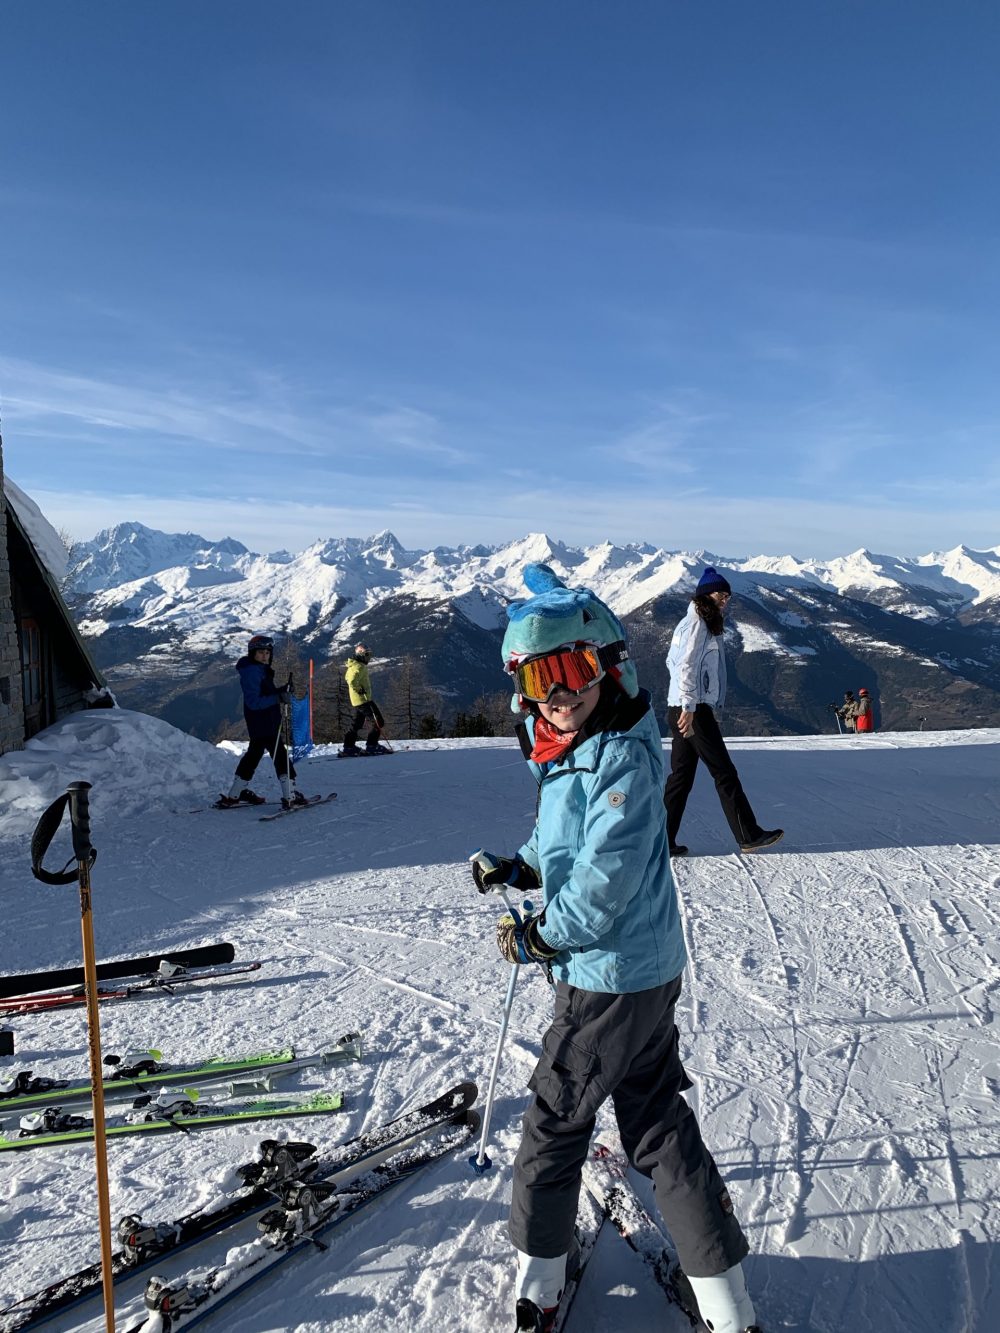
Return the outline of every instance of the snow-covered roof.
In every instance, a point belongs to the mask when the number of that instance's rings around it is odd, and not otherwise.
[[[38,505],[5,473],[3,477],[4,493],[8,504],[15,512],[22,528],[43,563],[57,584],[61,584],[66,577],[68,566],[67,552],[63,542],[54,528],[45,517]]]

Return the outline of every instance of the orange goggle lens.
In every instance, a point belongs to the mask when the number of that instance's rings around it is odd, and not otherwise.
[[[572,693],[580,692],[600,680],[605,674],[595,647],[579,647],[572,649],[565,649],[519,663],[513,670],[518,692],[525,698],[534,702],[545,702],[558,686]]]

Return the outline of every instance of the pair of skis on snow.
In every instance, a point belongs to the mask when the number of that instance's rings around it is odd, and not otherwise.
[[[303,1096],[292,1095],[276,1100],[249,1098],[226,1102],[218,1100],[201,1103],[199,1086],[169,1087],[178,1083],[213,1086],[237,1073],[254,1073],[256,1079],[230,1085],[230,1095],[271,1089],[272,1078],[300,1070],[362,1059],[361,1034],[349,1033],[331,1050],[297,1058],[293,1049],[257,1055],[240,1060],[217,1060],[173,1068],[160,1062],[158,1050],[134,1055],[128,1073],[118,1071],[103,1084],[108,1097],[140,1095],[126,1113],[105,1117],[106,1137],[208,1129],[257,1120],[332,1113],[342,1108],[344,1094],[324,1092]],[[29,1070],[15,1076],[0,1102],[0,1110],[23,1111],[18,1126],[0,1135],[0,1152],[22,1150],[92,1140],[93,1120],[88,1116],[62,1111],[62,1105],[90,1097],[90,1085],[66,1083],[64,1088],[53,1087],[54,1080],[35,1079]],[[152,1084],[161,1087],[158,1097],[144,1091]]]
[[[278,809],[259,815],[261,821],[271,821],[278,818],[333,801],[338,797],[336,791],[324,795],[318,794],[299,801],[288,801],[282,800]],[[189,813],[200,813],[206,810],[230,810],[259,807],[270,803],[262,800],[256,801],[235,800],[231,803],[222,804],[221,799],[209,806],[196,807]]]
[[[403,1180],[467,1143],[477,1127],[475,1083],[458,1084],[432,1101],[346,1143],[319,1159],[312,1144],[264,1140],[258,1160],[237,1170],[240,1184],[222,1201],[170,1221],[149,1223],[134,1214],[122,1218],[117,1229],[120,1248],[112,1258],[116,1283],[151,1267],[161,1260],[258,1214],[261,1238],[241,1247],[224,1266],[195,1273],[181,1282],[168,1284],[154,1275],[147,1284],[148,1327],[165,1333],[195,1324],[305,1247],[326,1248],[320,1237]],[[0,1333],[29,1329],[101,1291],[101,1266],[97,1262],[23,1298],[0,1313]],[[147,1326],[146,1320],[130,1326],[130,1332]]]
[[[180,986],[238,976],[258,971],[264,966],[260,960],[203,967],[193,967],[163,959],[152,973],[125,976],[109,981],[98,980],[97,999],[101,1002],[128,999],[144,993],[171,992]],[[13,995],[0,998],[0,1015],[40,1013],[86,1004],[86,996],[83,982],[60,989],[29,994]]]
[[[217,944],[165,951],[157,954],[96,963],[96,974],[98,981],[147,975],[156,972],[164,963],[177,964],[190,968],[225,965],[234,961],[236,947],[228,941]],[[67,968],[0,976],[0,999],[27,996],[39,991],[50,991],[83,985],[85,978],[82,965]]]
[[[576,1296],[588,1263],[593,1254],[603,1227],[610,1224],[644,1264],[671,1304],[677,1308],[679,1326],[705,1330],[698,1316],[696,1303],[669,1242],[628,1181],[628,1163],[621,1149],[599,1141],[592,1149],[583,1170],[583,1181],[576,1230],[576,1250],[551,1333],[563,1333],[567,1326]]]
[[[231,1084],[231,1096],[246,1092],[271,1091],[268,1080],[312,1067],[362,1059],[361,1033],[352,1032],[341,1037],[330,1050],[307,1056],[297,1056],[294,1047],[255,1053],[241,1057],[213,1057],[202,1061],[178,1065],[164,1061],[161,1051],[154,1049],[128,1052],[124,1057],[109,1055],[103,1060],[110,1072],[102,1084],[105,1100],[131,1096],[152,1086],[160,1088],[177,1083],[202,1085],[222,1083],[240,1074],[255,1075],[255,1079]],[[26,1069],[0,1079],[0,1114],[51,1104],[54,1092],[60,1105],[90,1099],[92,1091],[89,1081],[36,1076],[33,1070]]]
[[[468,1142],[478,1128],[478,1116],[468,1108],[476,1094],[475,1085],[462,1085],[446,1096],[465,1097],[465,1106],[450,1128],[400,1152],[347,1186],[328,1180],[329,1171],[318,1167],[269,1186],[279,1201],[258,1219],[259,1238],[228,1254],[223,1264],[195,1272],[183,1279],[168,1282],[154,1275],[146,1284],[145,1297],[148,1319],[128,1326],[125,1333],[178,1333],[199,1323],[292,1256],[310,1248],[327,1249],[323,1237],[391,1187]],[[685,1325],[703,1328],[692,1305],[686,1305],[667,1241],[629,1185],[624,1157],[599,1144],[586,1165],[578,1229],[581,1245],[552,1333],[564,1332],[575,1296],[603,1225],[609,1221],[647,1266]]]

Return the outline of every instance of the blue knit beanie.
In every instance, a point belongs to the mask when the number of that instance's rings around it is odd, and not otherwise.
[[[695,592],[695,596],[709,595],[714,592],[724,592],[731,595],[731,586],[724,576],[720,575],[714,567],[708,566],[704,571],[697,585]]]
[[[568,588],[549,566],[542,564],[528,564],[523,573],[525,585],[534,596],[524,602],[512,603],[507,612],[509,621],[502,645],[502,654],[505,667],[514,659],[543,654],[576,642],[584,642],[606,647],[618,646],[614,662],[607,670],[628,697],[637,697],[639,688],[635,665],[628,657],[624,627],[608,606],[587,588]],[[512,712],[521,711],[520,696],[515,693],[512,700]]]

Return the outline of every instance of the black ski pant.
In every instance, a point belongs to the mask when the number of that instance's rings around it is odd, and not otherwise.
[[[359,734],[370,721],[371,729],[366,741],[366,748],[373,749],[377,747],[384,722],[381,712],[372,700],[359,706],[355,713],[350,727],[344,736],[344,747],[357,746]]]
[[[679,730],[678,720],[682,710],[674,705],[668,708],[667,717],[672,739],[671,752],[671,771],[664,790],[669,845],[675,846],[688,797],[693,785],[699,760],[705,764],[714,781],[724,813],[737,843],[742,845],[759,836],[762,831],[743,789],[736,768],[729,755],[712,708],[706,704],[698,704],[694,714],[694,731],[692,737],[684,737]]]
[[[294,767],[291,763],[283,740],[279,734],[271,739],[259,737],[251,738],[248,748],[240,760],[235,771],[237,776],[245,782],[250,782],[264,754],[268,753],[273,755],[276,772],[280,779],[287,773],[294,782],[296,775]]]
[[[611,1096],[625,1152],[635,1169],[653,1180],[658,1206],[688,1276],[715,1276],[743,1260],[749,1247],[713,1158],[703,1143],[696,1118],[680,1092],[690,1085],[679,1057],[674,1011],[681,987],[681,977],[656,988],[624,995],[585,991],[558,982],[554,1020],[543,1040],[543,1051],[529,1084],[535,1095],[524,1117],[522,1139],[515,1163],[509,1234],[518,1251],[548,1259],[568,1252],[573,1237],[582,1173],[599,1106]]]

